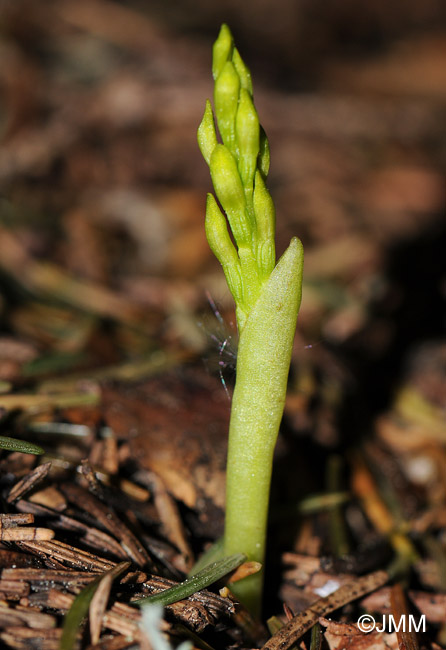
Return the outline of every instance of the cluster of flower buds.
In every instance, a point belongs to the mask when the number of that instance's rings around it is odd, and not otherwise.
[[[229,288],[236,302],[238,326],[241,330],[265,283],[275,266],[275,212],[273,202],[265,184],[270,159],[268,141],[259,121],[253,102],[251,75],[234,45],[231,33],[227,25],[223,25],[213,50],[214,104],[216,121],[221,139],[219,144],[211,104],[207,101],[204,115],[198,130],[198,142],[204,158],[208,163],[217,199],[227,218],[223,214],[214,196],[208,193],[206,209],[206,234],[210,246],[223,268]],[[228,221],[233,239],[228,232]]]

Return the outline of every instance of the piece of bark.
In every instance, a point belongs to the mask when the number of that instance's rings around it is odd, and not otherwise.
[[[66,570],[40,569],[29,568],[11,568],[2,570],[1,578],[10,581],[24,581],[32,583],[36,585],[40,583],[58,583],[67,584],[65,583],[84,585],[97,578],[97,572]]]
[[[75,596],[55,588],[51,588],[48,593],[47,601],[47,605],[52,608],[64,612],[69,610],[72,604],[75,599]]]
[[[109,436],[101,440],[97,440],[93,446],[89,456],[89,460],[92,466],[101,468],[106,472],[111,475],[117,474],[119,466],[119,462],[117,450],[117,443],[115,437]]]
[[[0,514],[0,527],[5,528],[12,526],[17,526],[21,525],[30,524],[34,522],[34,516],[30,513],[20,513],[16,514]]]
[[[62,632],[62,628],[57,628],[47,629],[43,628],[37,629],[18,626],[9,626],[4,632],[0,633],[0,638],[7,643],[8,647],[26,650],[33,647],[37,647],[42,650],[57,650]]]
[[[52,615],[40,612],[34,609],[25,607],[18,605],[13,609],[13,608],[0,604],[0,628],[7,627],[14,625],[25,624],[31,628],[54,628],[56,625],[56,618]]]
[[[150,498],[150,494],[148,490],[138,485],[132,481],[124,478],[120,480],[119,485],[122,491],[132,499],[139,501],[143,503],[147,502]]]
[[[99,557],[80,549],[61,542],[56,540],[44,542],[22,542],[18,543],[20,548],[27,549],[48,560],[55,560],[64,564],[89,571],[103,572],[116,566],[116,563],[110,561]]]
[[[280,590],[280,598],[291,606],[296,612],[307,608],[320,596],[332,592],[344,584],[351,582],[355,577],[352,573],[330,572],[323,569],[321,565],[321,558],[294,553],[283,553],[283,562],[285,566],[284,578]]]
[[[208,534],[221,534],[225,496],[225,471],[227,444],[227,435],[230,411],[228,399],[220,382],[203,371],[196,368],[184,368],[150,380],[136,386],[117,389],[107,385],[103,389],[104,414],[108,424],[119,438],[128,440],[132,455],[142,466],[160,476],[167,489],[176,499],[197,510]]]
[[[23,597],[29,595],[30,588],[28,584],[24,582],[13,581],[9,580],[0,579],[0,597],[6,599],[15,600],[19,600]]]
[[[37,516],[50,516],[53,520],[53,526],[60,529],[82,533],[82,538],[85,543],[99,551],[109,553],[116,556],[120,559],[127,559],[127,554],[120,544],[112,537],[106,533],[75,518],[66,513],[57,513],[57,518],[54,518],[55,513],[50,509],[37,504],[33,504],[28,501],[20,500],[15,506],[23,512],[30,512]]]
[[[193,600],[205,605],[212,615],[216,618],[233,614],[235,610],[233,602],[229,598],[220,596],[207,590],[202,590],[197,592],[185,600]],[[146,589],[146,593],[142,593],[140,597],[148,596],[162,591],[178,584],[178,582],[159,576],[152,575],[143,585]]]
[[[35,503],[51,508],[57,511],[62,511],[66,509],[67,504],[65,499],[59,490],[53,485],[51,485],[30,495],[28,498],[29,501]]]
[[[0,549],[0,568],[4,567],[9,568],[12,566],[19,568],[34,568],[39,567],[41,563],[35,556],[29,555],[24,554],[19,552],[4,549]]]
[[[103,628],[104,627],[133,638],[139,634],[140,610],[123,603],[114,603],[111,609],[104,614],[102,621]],[[76,597],[55,589],[51,589],[48,595],[48,605],[56,609],[64,612],[69,610]]]
[[[413,591],[409,591],[409,597],[422,614],[425,614],[427,620],[432,623],[440,625],[445,623],[446,601],[446,594],[442,593],[436,594],[427,592]]]
[[[397,635],[394,633],[389,634],[376,631],[366,634],[362,631],[354,624],[341,623],[325,619],[320,617],[319,621],[325,628],[324,638],[331,650],[402,650],[398,645]]]
[[[150,473],[148,479],[153,488],[154,503],[160,518],[163,532],[168,540],[181,552],[175,563],[176,567],[182,572],[186,573],[192,568],[193,560],[193,555],[192,550],[186,538],[184,527],[178,509],[177,505],[166,489],[162,480],[154,473]]]

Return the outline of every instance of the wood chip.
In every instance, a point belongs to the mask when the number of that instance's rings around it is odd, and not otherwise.
[[[54,628],[56,625],[56,619],[54,616],[36,611],[35,609],[18,606],[14,609],[0,604],[0,627],[7,627],[24,623],[31,628]]]
[[[124,635],[133,638],[139,635],[140,610],[123,603],[114,603],[113,607],[103,615],[102,626],[106,628]],[[48,595],[48,606],[63,611],[69,610],[75,598],[75,596],[60,591],[56,589],[51,589]]]
[[[51,508],[57,511],[64,511],[67,505],[65,499],[61,493],[56,487],[51,485],[42,490],[34,493],[29,497],[29,501]]]
[[[114,475],[118,473],[119,463],[117,448],[117,443],[115,437],[110,436],[97,441],[93,446],[89,456],[89,459],[92,466],[99,467],[109,474]]]
[[[30,513],[17,514],[0,514],[0,526],[3,528],[7,528],[13,526],[23,525],[30,524],[34,522],[34,516]]]
[[[2,579],[0,582],[0,597],[13,600],[18,600],[24,596],[26,596],[29,594],[30,588],[28,584],[24,582],[12,581]]]
[[[60,570],[31,568],[10,568],[3,570],[1,575],[2,579],[13,581],[24,581],[34,583],[45,583],[78,584],[85,585],[98,577],[96,572]]]
[[[380,587],[386,583],[389,577],[386,571],[377,571],[358,578],[350,583],[345,584],[330,595],[319,599],[304,611],[299,613],[273,636],[267,641],[262,650],[286,650],[289,648],[322,617],[371,591]]]
[[[152,564],[149,556],[136,537],[111,509],[80,487],[74,484],[65,484],[62,487],[64,493],[70,501],[75,503],[81,507],[100,522],[107,530],[120,540],[122,545],[128,556],[132,560],[139,566],[146,566]]]
[[[128,573],[121,579],[120,584],[126,584],[128,583],[133,584],[141,584],[147,581],[147,574],[140,571],[133,571]]]
[[[166,610],[170,612],[177,620],[198,634],[202,633],[207,627],[215,624],[215,619],[214,617],[206,606],[199,602],[191,602],[191,600],[188,599],[166,606]]]
[[[92,599],[89,610],[90,637],[93,643],[94,644],[98,643],[102,627],[102,623],[107,604],[110,594],[113,579],[111,575],[107,573],[101,581]]]
[[[164,534],[169,541],[180,550],[181,554],[175,563],[176,568],[186,573],[192,568],[193,560],[193,554],[190,546],[187,541],[185,532],[179,512],[177,504],[166,489],[163,481],[154,473],[150,471],[148,479],[154,489],[154,502],[161,521]]]
[[[127,479],[121,479],[119,485],[122,491],[130,497],[130,498],[144,503],[148,501],[150,497],[150,492],[146,489]]]
[[[117,390],[109,385],[103,387],[102,400],[107,424],[121,437],[129,440],[132,455],[139,460],[141,466],[161,477],[167,490],[177,499],[191,508],[202,508],[207,517],[224,507],[227,428],[229,420],[228,401],[218,381],[207,373],[192,371],[182,367],[180,372],[176,371],[147,381],[136,390],[128,391]],[[184,430],[188,430],[188,435],[184,437]],[[129,431],[135,432],[131,436],[127,435]]]
[[[104,614],[103,621],[103,626],[108,629],[130,637],[137,638],[139,637],[140,633],[139,625],[141,617],[140,611],[122,603],[115,603],[111,609]]]
[[[83,541],[99,551],[112,554],[123,560],[128,557],[125,551],[119,543],[112,537],[106,533],[77,519],[67,514],[57,513],[53,525],[57,528],[72,531],[78,531],[83,533]],[[37,504],[33,504],[28,501],[22,500],[16,503],[16,507],[25,512],[31,512],[35,515],[44,516],[50,516],[54,518],[55,514],[52,510],[43,506]]]
[[[39,561],[31,555],[27,555],[20,552],[10,550],[0,549],[0,568],[5,567],[5,568],[16,567],[26,568],[31,567],[35,567],[39,565]]]
[[[262,566],[261,562],[249,561],[251,562],[246,562],[241,565],[236,569],[228,580],[228,584],[232,584],[258,572],[261,570]]]
[[[51,466],[51,462],[47,462],[39,466],[22,479],[16,483],[10,491],[6,499],[7,503],[12,503],[23,497],[28,492],[44,479],[47,475]]]
[[[34,629],[26,627],[20,627],[12,626],[0,634],[0,638],[7,644],[7,647],[15,648],[18,650],[28,650],[31,648],[39,648],[39,650],[58,650],[60,638],[62,632],[61,628],[47,629]]]
[[[102,622],[109,598],[111,589],[115,576],[111,573],[107,573],[101,580],[91,601],[89,609],[90,633],[91,639],[93,643],[98,643],[102,627]],[[127,570],[130,566],[130,562],[128,562],[118,567],[121,573]]]
[[[54,531],[48,528],[24,527],[10,527],[12,528],[0,529],[0,540],[7,542],[15,541],[42,540],[50,540],[54,538]]]
[[[51,588],[48,593],[47,600],[47,606],[57,610],[65,612],[65,611],[69,610],[75,598],[75,596],[59,590],[55,588]]]

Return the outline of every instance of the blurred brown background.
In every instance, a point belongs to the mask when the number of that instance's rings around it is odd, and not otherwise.
[[[441,301],[445,291],[440,276],[443,258],[446,78],[446,8],[442,0],[377,2],[283,0],[234,2],[115,2],[111,0],[39,2],[19,0],[1,2],[0,67],[1,113],[0,202],[4,332],[35,340],[37,357],[53,349],[78,353],[88,342],[97,362],[134,358],[146,351],[145,338],[127,334],[111,344],[98,343],[91,317],[155,322],[149,330],[159,345],[172,344],[201,349],[204,341],[194,329],[197,311],[206,309],[205,291],[210,291],[231,320],[231,304],[217,263],[208,249],[203,228],[205,194],[210,188],[209,174],[196,145],[196,132],[206,97],[211,96],[211,47],[223,20],[231,26],[238,46],[253,73],[256,104],[271,143],[272,161],[269,185],[277,206],[278,250],[282,251],[293,234],[301,236],[306,249],[305,290],[297,348],[320,341],[345,347],[346,355],[365,364],[386,359],[393,378],[404,365],[405,353],[414,343],[437,339],[442,332]],[[41,332],[55,318],[71,320],[63,310],[67,304],[83,310],[81,325],[71,333]],[[61,312],[42,313],[41,295],[55,299]],[[94,293],[82,298],[78,285],[66,287],[72,279],[85,281]],[[5,380],[16,374],[5,366]]]

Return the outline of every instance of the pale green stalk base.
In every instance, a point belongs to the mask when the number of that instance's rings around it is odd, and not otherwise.
[[[273,454],[283,412],[292,348],[301,296],[301,284],[303,264],[303,251],[301,242],[295,237],[262,288],[261,294],[250,313],[240,334],[237,363],[237,379],[232,402],[227,469],[226,515],[224,541],[224,556],[238,552],[244,552],[250,560],[264,563],[269,495]],[[254,615],[260,615],[263,571],[234,585],[234,591]]]

